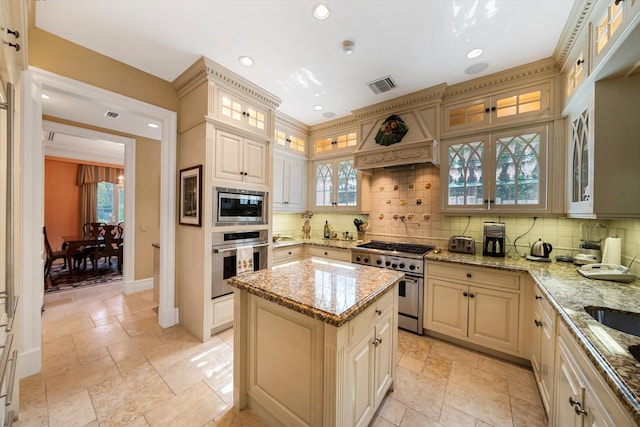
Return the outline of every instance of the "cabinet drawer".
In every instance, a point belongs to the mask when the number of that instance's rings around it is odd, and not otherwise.
[[[387,312],[393,309],[393,290],[391,290],[373,303],[348,324],[349,345],[350,346],[359,341],[361,337],[373,328],[380,318]],[[393,288],[395,291],[396,287]]]
[[[274,265],[298,259],[302,257],[304,249],[302,245],[298,245],[294,246],[291,246],[276,248],[273,249],[273,263]]]
[[[330,248],[314,246],[307,246],[307,254],[310,256],[314,256],[328,258],[341,261],[351,262],[350,250],[346,249],[334,248]]]
[[[428,277],[440,277],[446,279],[464,283],[484,284],[496,288],[503,288],[515,290],[520,290],[520,275],[517,273],[465,266],[461,264],[444,264],[429,262],[427,264],[427,273]]]

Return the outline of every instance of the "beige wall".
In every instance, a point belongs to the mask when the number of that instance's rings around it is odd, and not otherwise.
[[[136,162],[135,166],[136,186],[136,199],[135,203],[136,223],[125,228],[127,233],[135,232],[135,264],[134,279],[139,280],[153,277],[153,258],[152,243],[160,243],[160,163],[161,145],[159,141],[82,124],[47,116],[46,120],[131,138],[136,140]],[[125,250],[131,250],[127,246]]]

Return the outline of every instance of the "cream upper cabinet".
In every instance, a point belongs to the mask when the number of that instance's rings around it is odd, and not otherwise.
[[[268,147],[266,143],[249,139],[225,131],[217,130],[216,135],[215,158],[215,176],[219,179],[265,185],[267,182],[267,171]]]
[[[627,77],[601,80],[595,83],[594,89],[575,101],[582,101],[568,119],[569,124],[567,166],[568,175],[567,188],[567,212],[570,217],[586,218],[605,217],[634,218],[640,215],[640,186],[627,184],[637,182],[637,160],[640,156],[640,145],[633,143],[633,138],[640,133],[640,122],[637,117],[640,95],[640,73]]]
[[[552,82],[548,81],[530,86],[514,89],[488,96],[450,104],[444,106],[444,123],[443,130],[445,134],[463,130],[476,129],[481,129],[491,126],[495,126],[528,120],[535,117],[548,116],[551,112],[550,95]]]
[[[622,0],[605,0],[598,3],[598,7],[594,9],[591,25],[592,30],[591,35],[592,69],[596,67],[613,47],[624,31],[632,12],[632,9],[639,7],[631,2]]]
[[[442,193],[443,212],[484,212],[488,211],[503,212],[543,212],[549,210],[548,195],[547,168],[549,143],[551,126],[541,125],[532,127],[446,141],[441,144],[442,153],[441,180],[443,188]]]
[[[257,106],[249,102],[222,89],[217,90],[216,104],[217,118],[222,121],[244,130],[267,137],[269,135],[270,117],[269,110]]]
[[[274,151],[272,167],[273,177],[272,196],[274,212],[303,212],[306,207],[306,193],[307,163],[306,159],[288,155]]]
[[[305,137],[292,132],[285,128],[276,128],[274,139],[274,148],[304,156],[306,153],[308,138]]]
[[[518,274],[456,265],[448,265],[430,261],[427,266],[427,289],[425,295],[425,329],[437,332],[510,354],[520,354],[521,319],[520,296],[520,278]]]
[[[330,159],[317,160],[312,163],[312,187],[311,191],[312,197],[311,207],[313,211],[325,211],[364,212],[369,209],[369,190],[367,176],[355,169],[353,157],[342,157]]]
[[[322,135],[314,137],[312,149],[313,150],[312,157],[320,157],[336,155],[341,155],[345,153],[352,153],[356,148],[358,141],[358,134],[356,130],[342,130],[336,134]]]
[[[565,101],[562,105],[566,105],[573,95],[578,92],[585,82],[589,74],[590,66],[588,36],[587,31],[584,31],[582,36],[578,38],[571,54],[565,64],[563,71],[564,97]]]

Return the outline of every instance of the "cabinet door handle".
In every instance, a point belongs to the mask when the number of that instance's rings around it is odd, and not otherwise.
[[[463,296],[466,297],[470,296],[469,295],[468,292],[463,292]]]
[[[382,313],[382,310],[378,308],[376,308],[375,311],[375,313],[379,315],[379,317]]]
[[[569,404],[572,406],[574,410],[577,415],[587,415],[587,411],[583,409],[582,410],[581,403],[578,401],[574,400],[572,396],[570,396],[568,400]]]
[[[381,344],[383,340],[380,338],[374,338],[372,341],[372,342],[376,347],[380,344]]]
[[[623,0],[615,0],[615,5],[618,6],[621,1],[625,1]]]
[[[467,273],[466,276],[467,278],[471,278],[472,276],[472,274],[471,273]]]
[[[580,64],[584,63],[584,59],[578,59],[576,63],[577,66],[582,65]]]
[[[534,322],[537,328],[538,327],[542,327],[542,322],[536,319],[535,318]]]
[[[535,299],[537,300],[541,300],[542,298],[543,297],[539,295],[535,295]]]
[[[469,297],[472,298],[476,297],[475,296],[473,293],[469,293]]]

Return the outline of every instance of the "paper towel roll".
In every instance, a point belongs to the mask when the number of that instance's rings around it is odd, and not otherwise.
[[[621,238],[612,237],[608,237],[605,241],[604,250],[602,258],[602,263],[614,264],[619,265],[621,262]]]

